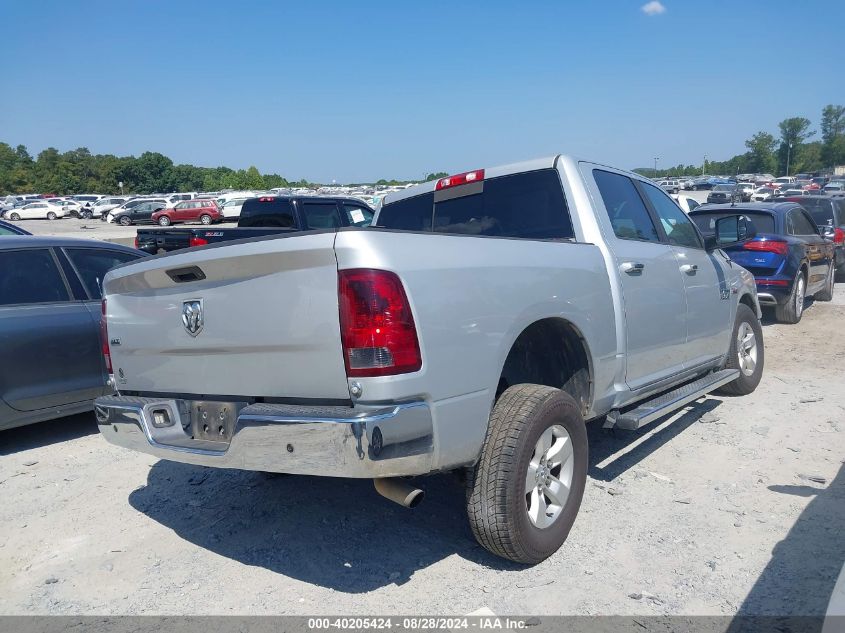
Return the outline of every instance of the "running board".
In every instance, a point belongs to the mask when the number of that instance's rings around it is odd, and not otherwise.
[[[684,384],[653,399],[641,403],[634,408],[624,412],[617,410],[609,412],[604,428],[619,428],[627,430],[635,430],[681,408],[688,403],[698,399],[719,387],[736,379],[739,375],[739,370],[733,369],[726,369],[709,374],[694,381]]]

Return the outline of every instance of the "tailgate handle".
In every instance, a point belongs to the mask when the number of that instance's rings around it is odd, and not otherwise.
[[[206,276],[200,268],[195,266],[167,270],[166,273],[175,283],[182,283],[194,281],[200,281],[206,279]]]

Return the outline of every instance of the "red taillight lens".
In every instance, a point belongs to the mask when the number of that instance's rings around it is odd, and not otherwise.
[[[100,325],[101,343],[101,349],[104,359],[107,372],[109,374],[113,373],[110,353],[107,320],[107,302],[105,298],[102,301],[102,312]]]
[[[352,377],[382,376],[414,372],[421,368],[422,362],[413,315],[401,282],[397,275],[388,271],[365,269],[353,269],[339,271],[339,296],[341,333],[347,376]]]
[[[770,252],[779,254],[783,256],[787,256],[789,251],[789,246],[787,242],[775,240],[754,240],[745,243],[743,248],[746,250],[762,252]]]
[[[834,236],[833,241],[838,244],[845,242],[845,230],[840,228],[836,228],[834,232]]]
[[[482,169],[454,175],[438,180],[435,189],[440,190],[449,188],[474,182],[483,181],[485,176],[485,171]]]
[[[193,236],[189,240],[189,246],[192,247],[207,245],[209,243],[207,239],[199,237]]]
[[[139,240],[137,236],[134,239],[134,246],[137,250],[139,247]]]

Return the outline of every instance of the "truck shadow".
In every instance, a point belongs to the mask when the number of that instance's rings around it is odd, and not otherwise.
[[[404,584],[416,571],[454,554],[498,570],[517,570],[523,567],[495,557],[476,544],[466,519],[464,489],[454,476],[438,475],[417,480],[426,491],[427,499],[414,510],[405,509],[377,495],[371,481],[299,476],[279,476],[243,471],[212,469],[159,460],[151,469],[146,486],[131,493],[128,501],[138,511],[176,532],[178,536],[203,548],[246,565],[258,566],[302,581],[348,593],[366,592],[390,584]]]
[[[825,489],[802,485],[771,485],[769,491],[806,498],[811,488],[813,497],[784,539],[773,548],[771,558],[738,610],[737,617],[728,631],[734,633],[747,630],[748,616],[791,616],[797,619],[813,618],[802,622],[804,628],[796,627],[790,630],[821,631],[821,619],[826,612],[836,582],[845,561],[845,464]],[[785,621],[775,627],[773,622],[772,630],[787,630]],[[795,591],[794,587],[801,587],[801,591]],[[830,631],[843,629],[831,627]]]
[[[607,482],[611,482],[669,442],[698,421],[707,413],[711,412],[721,404],[722,400],[711,396],[704,400],[691,403],[675,421],[656,432],[653,430],[667,420],[669,415],[641,428],[633,431],[617,429],[603,429],[599,420],[587,426],[590,450],[590,466],[588,474],[592,479]],[[632,449],[620,455],[603,465],[608,459],[635,443]],[[645,438],[642,442],[636,443],[640,438]]]
[[[9,455],[19,452],[72,440],[98,433],[98,429],[93,412],[89,412],[65,417],[0,431],[0,455]]]

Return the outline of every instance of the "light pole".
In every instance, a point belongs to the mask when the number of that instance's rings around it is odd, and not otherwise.
[[[657,177],[657,165],[659,158],[660,157],[654,157],[654,176]]]
[[[793,146],[793,142],[791,142],[787,144],[788,151],[787,154],[786,170],[786,174],[787,178],[789,176],[790,160],[791,154],[791,150]]]
[[[707,157],[705,154],[704,157],[702,167],[702,177],[705,173],[706,165],[707,161]]]

